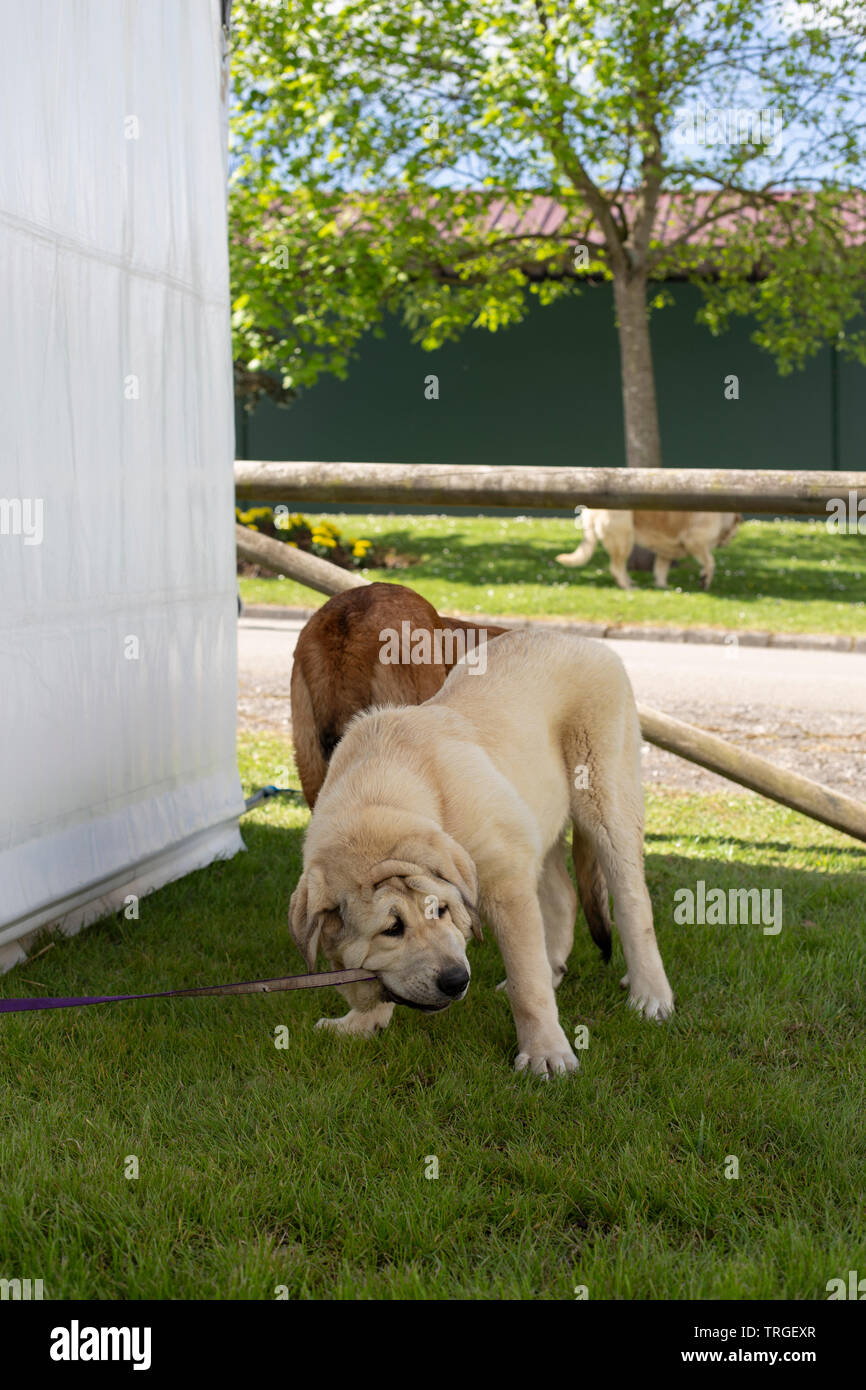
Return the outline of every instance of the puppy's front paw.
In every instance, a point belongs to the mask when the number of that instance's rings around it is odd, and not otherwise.
[[[578,1069],[578,1060],[568,1046],[565,1050],[529,1054],[524,1052],[518,1053],[514,1066],[515,1071],[520,1072],[527,1070],[546,1080],[553,1075],[564,1075]]]
[[[367,1011],[352,1009],[344,1016],[335,1018],[325,1017],[319,1019],[315,1026],[318,1029],[327,1029],[344,1035],[362,1037],[370,1037],[383,1030],[389,1024],[394,1008],[393,1004],[384,1002]]]
[[[563,1075],[577,1070],[579,1064],[561,1028],[557,1028],[555,1033],[546,1038],[542,1035],[528,1039],[517,1055],[514,1066],[516,1072],[528,1071],[547,1080],[551,1075]]]
[[[629,1004],[648,1020],[664,1021],[674,1013],[674,997],[666,978],[661,981],[630,987]]]

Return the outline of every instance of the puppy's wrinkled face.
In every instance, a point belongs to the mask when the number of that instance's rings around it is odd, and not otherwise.
[[[421,874],[407,878],[392,877],[377,885],[370,894],[350,894],[340,908],[343,929],[339,945],[344,967],[368,969],[377,974],[387,1000],[434,1013],[465,997],[471,976],[465,947],[472,930],[471,918],[456,888],[442,880]]]
[[[483,937],[477,907],[479,888],[476,868],[466,850],[434,823],[420,820],[395,838],[392,809],[388,808],[378,815],[369,807],[355,838],[343,831],[337,839],[321,837],[310,855],[289,907],[290,930],[312,971],[320,946],[334,967],[369,970],[377,978],[363,989],[380,992],[381,999],[435,1012],[464,997],[471,977],[465,949],[469,936]],[[387,853],[379,858],[378,847]]]
[[[436,1012],[465,995],[471,977],[465,949],[470,934],[481,938],[480,922],[474,904],[474,870],[467,859],[465,869],[470,881],[452,868],[451,873],[461,886],[441,877],[434,869],[411,862],[387,860],[358,876],[335,854],[328,853],[326,862],[312,862],[303,874],[291,902],[289,916],[291,933],[312,971],[320,947],[335,968],[364,969],[376,974],[378,983],[364,987],[379,991],[382,999]]]

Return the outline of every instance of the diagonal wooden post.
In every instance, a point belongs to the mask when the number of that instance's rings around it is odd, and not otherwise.
[[[323,559],[254,531],[249,527],[236,523],[236,544],[238,556],[249,562],[260,564],[319,592],[331,595],[368,584],[369,580],[356,572],[346,570]]]
[[[647,741],[808,816],[866,842],[866,804],[831,789],[804,776],[779,767],[768,760],[687,723],[642,705],[637,705],[643,736]]]

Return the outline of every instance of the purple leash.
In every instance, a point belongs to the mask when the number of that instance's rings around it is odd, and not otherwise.
[[[103,996],[9,998],[0,998],[0,1014],[45,1010],[149,999],[196,996],[262,994],[323,987],[372,980],[377,977],[359,969],[319,973],[221,985],[162,991],[153,993]],[[301,793],[295,790],[268,785],[246,800],[245,806],[248,811],[261,801],[281,794],[301,800]]]
[[[378,977],[359,969],[324,972],[229,984],[162,991],[153,993],[103,996],[10,998],[0,998],[0,1014],[45,1010],[148,999],[221,995],[264,994],[345,984],[372,980]]]

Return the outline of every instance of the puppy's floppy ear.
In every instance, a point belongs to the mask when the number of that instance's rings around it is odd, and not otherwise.
[[[323,871],[314,865],[303,874],[291,898],[289,909],[289,923],[291,935],[302,954],[309,969],[314,970],[321,933],[328,914],[336,911],[337,904],[328,890]]]
[[[475,904],[461,894],[460,901],[463,908],[468,917],[471,930],[473,935],[479,942],[483,940],[483,934],[481,920]]]
[[[480,918],[477,911],[478,895],[478,877],[474,863],[464,848],[455,839],[436,827],[424,841],[413,841],[411,848],[413,854],[405,856],[414,858],[435,876],[452,885],[459,894],[473,934],[480,942],[483,938]],[[405,851],[408,847],[401,843],[400,850]]]
[[[432,875],[429,871],[407,878],[406,882],[411,889],[427,897],[434,897],[449,908],[455,924],[464,931],[469,927],[477,940],[483,940],[480,919],[474,905],[464,897],[457,886],[452,882],[438,874]]]
[[[452,871],[456,876],[446,873],[445,878],[456,885],[465,901],[474,909],[478,901],[478,875],[473,861],[467,852],[456,840],[442,832],[442,851],[449,859]]]

